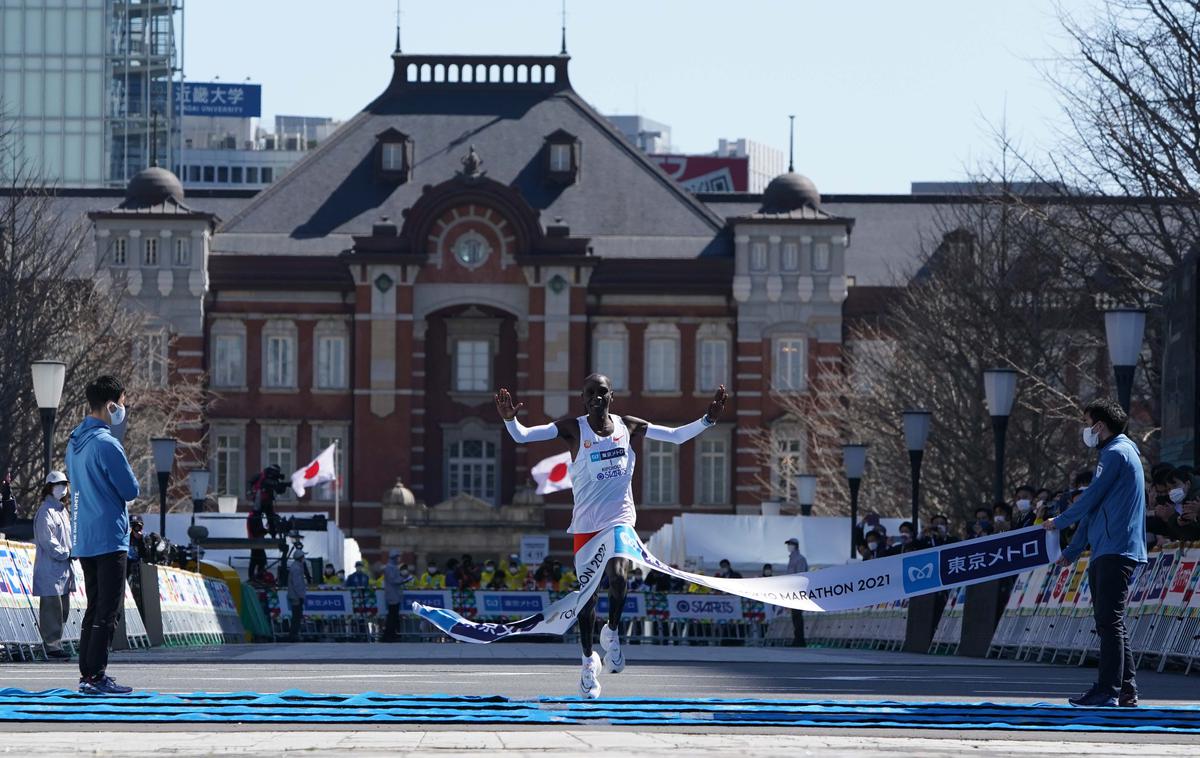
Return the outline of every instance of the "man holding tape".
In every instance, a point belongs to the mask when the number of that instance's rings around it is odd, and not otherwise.
[[[1069,700],[1072,705],[1098,707],[1136,707],[1138,700],[1133,657],[1126,631],[1124,618],[1131,577],[1137,565],[1146,562],[1145,520],[1146,516],[1144,474],[1136,444],[1126,436],[1127,414],[1115,400],[1099,398],[1085,408],[1084,443],[1090,448],[1100,447],[1100,457],[1092,483],[1075,502],[1058,516],[1043,522],[1047,530],[1061,529],[1078,523],[1076,535],[1059,560],[1064,567],[1076,561],[1085,547],[1090,547],[1089,578],[1100,650],[1098,680],[1085,694]]]

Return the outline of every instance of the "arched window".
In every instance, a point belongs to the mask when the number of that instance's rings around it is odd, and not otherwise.
[[[264,326],[262,338],[263,361],[262,386],[268,389],[294,389],[297,385],[296,371],[297,359],[297,330],[294,322],[290,321],[270,321]]]
[[[772,497],[788,502],[798,502],[798,494],[796,488],[796,476],[805,471],[805,441],[803,430],[798,424],[791,422],[775,424],[771,434],[772,451],[771,470]]]
[[[314,329],[314,386],[318,389],[328,390],[343,389],[348,387],[349,340],[348,331],[344,322],[336,321],[320,321]]]
[[[612,390],[621,391],[628,389],[628,333],[626,327],[618,322],[601,322],[593,329],[592,358],[591,371],[609,376]]]

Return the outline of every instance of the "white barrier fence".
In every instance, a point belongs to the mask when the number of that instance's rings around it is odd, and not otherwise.
[[[27,660],[44,657],[38,619],[39,598],[32,594],[32,582],[35,548],[32,544],[0,540],[0,658]],[[72,562],[76,585],[70,597],[70,614],[64,623],[63,642],[72,648],[80,639],[83,616],[87,607],[83,574],[78,562]],[[148,637],[127,582],[123,614],[128,647],[149,647]]]
[[[157,572],[164,641],[169,646],[244,641],[244,628],[229,588],[224,581],[169,566],[157,566]]]

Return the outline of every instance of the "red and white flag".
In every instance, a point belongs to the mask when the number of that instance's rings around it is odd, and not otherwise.
[[[571,459],[570,452],[565,452],[558,455],[552,456],[539,462],[532,468],[531,473],[538,485],[536,490],[538,494],[545,494],[573,488],[569,470]]]
[[[298,497],[304,497],[307,488],[313,487],[336,480],[335,458],[336,442],[325,449],[309,464],[293,473],[291,477],[292,487]]]

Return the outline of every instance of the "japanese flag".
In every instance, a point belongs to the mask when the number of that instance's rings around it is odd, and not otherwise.
[[[569,470],[571,458],[569,451],[541,460],[532,468],[531,473],[538,485],[536,490],[538,494],[545,494],[573,488]]]
[[[299,497],[304,497],[307,488],[316,486],[336,479],[335,462],[335,454],[336,444],[332,444],[321,452],[316,459],[306,466],[293,473],[291,477],[292,488]]]

